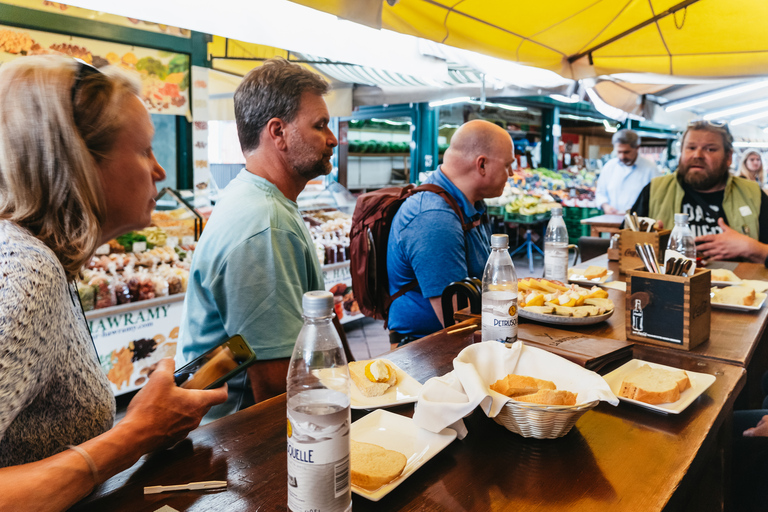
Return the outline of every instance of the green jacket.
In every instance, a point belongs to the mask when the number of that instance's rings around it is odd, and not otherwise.
[[[741,233],[746,234],[755,240],[759,240],[759,216],[761,204],[761,189],[757,183],[740,177],[729,176],[725,187],[722,207],[729,226]],[[674,214],[681,212],[684,191],[677,180],[677,173],[675,173],[652,179],[650,186],[649,213],[650,217],[663,222],[665,228],[670,229],[674,226]],[[748,213],[743,206],[748,206],[750,211]]]

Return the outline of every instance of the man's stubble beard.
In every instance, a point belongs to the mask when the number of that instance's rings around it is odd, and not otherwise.
[[[699,191],[704,190],[710,190],[714,188],[718,185],[723,184],[727,181],[728,173],[728,168],[727,159],[724,158],[718,170],[708,175],[692,175],[688,173],[691,163],[681,166],[678,170],[678,180],[682,180],[682,182],[690,186],[695,190]]]
[[[316,159],[314,152],[302,138],[299,136],[292,141],[293,150],[290,159],[290,163],[297,175],[307,180],[311,180],[319,176],[330,174],[333,168],[331,162],[325,160],[325,155],[323,154],[320,159]]]

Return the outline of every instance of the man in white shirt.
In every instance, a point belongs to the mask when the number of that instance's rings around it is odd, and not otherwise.
[[[649,183],[651,179],[660,175],[656,166],[653,162],[639,155],[638,148],[641,142],[640,138],[636,132],[627,129],[616,132],[612,139],[615,152],[617,156],[606,163],[598,179],[596,194],[596,203],[607,214],[622,214],[632,207],[642,189]]]

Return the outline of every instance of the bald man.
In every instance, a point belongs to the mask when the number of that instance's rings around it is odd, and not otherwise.
[[[497,125],[481,120],[474,120],[463,125],[456,131],[444,156],[444,163],[424,182],[440,186],[453,196],[463,213],[463,219],[459,219],[454,211],[440,195],[429,192],[417,193],[405,201],[393,219],[387,251],[387,263],[390,293],[393,295],[404,286],[416,280],[418,286],[395,300],[389,311],[388,324],[392,346],[406,343],[442,329],[441,291],[450,283],[470,276],[481,278],[490,250],[491,229],[485,215],[486,205],[482,199],[501,196],[515,156],[510,135]],[[461,223],[469,223],[482,218],[483,222],[465,233]]]

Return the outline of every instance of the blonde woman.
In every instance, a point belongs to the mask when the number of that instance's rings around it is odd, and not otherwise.
[[[90,493],[95,486],[136,462],[141,455],[185,438],[211,406],[227,399],[226,387],[206,392],[177,388],[173,381],[173,361],[162,360],[144,388],[134,397],[123,420],[113,428],[115,404],[72,284],[78,271],[99,245],[124,232],[149,224],[157,182],[166,176],[152,153],[153,126],[134,83],[122,76],[102,73],[86,64],[61,56],[23,57],[0,67],[0,300],[0,510],[64,510]]]
[[[760,153],[754,150],[747,150],[742,156],[739,166],[737,175],[757,182],[762,188],[764,185],[764,172],[762,160]]]

